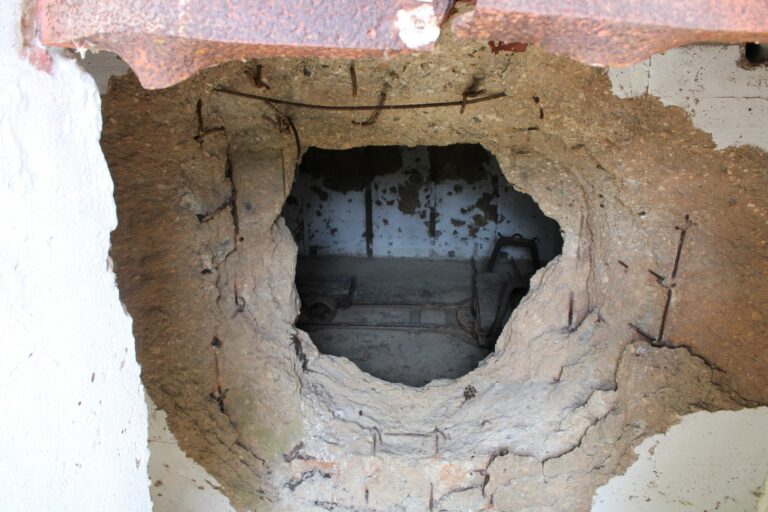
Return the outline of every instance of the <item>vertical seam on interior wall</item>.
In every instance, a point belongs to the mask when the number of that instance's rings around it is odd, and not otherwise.
[[[366,185],[365,192],[365,228],[366,250],[367,257],[370,258],[373,256],[373,233],[372,190],[372,180]]]
[[[653,56],[652,54],[648,62],[648,67],[646,80],[645,95],[650,95],[651,93],[652,82],[653,64]]]
[[[487,164],[481,163],[481,165],[487,175],[491,176],[491,183],[496,202],[495,207],[495,219],[496,233],[491,236],[491,245],[493,245],[500,235],[500,223],[499,216],[500,218],[499,205],[501,201],[500,193],[501,185],[500,183],[501,179],[507,180],[502,170],[499,166],[498,174],[495,174],[489,169]],[[508,182],[511,187],[511,182]]]
[[[301,247],[297,247],[297,255],[307,255],[309,252],[309,243],[308,228],[305,215],[305,189],[303,182],[300,178],[301,169],[297,163],[294,178],[293,187],[295,191],[294,195],[297,199],[299,212],[299,217],[298,222],[301,227]]]
[[[436,204],[437,200],[436,196],[437,188],[437,181],[436,170],[432,164],[429,154],[429,151],[425,151],[428,164],[428,183],[430,194],[430,206],[429,231],[429,235],[431,239],[433,255],[437,237],[436,232],[436,223],[437,219]]]

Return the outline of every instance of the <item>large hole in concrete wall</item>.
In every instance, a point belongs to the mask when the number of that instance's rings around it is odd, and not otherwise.
[[[495,158],[480,145],[463,144],[448,146],[388,146],[333,150],[310,149],[305,155],[282,213],[299,248],[296,282],[302,305],[297,325],[309,333],[320,352],[348,358],[364,371],[385,380],[418,387],[439,378],[456,378],[474,369],[495,347],[496,340],[511,313],[527,293],[531,275],[562,251],[562,239],[558,223],[544,215],[531,197],[515,190],[505,179]]]
[[[764,402],[765,374],[752,365],[759,359],[761,299],[743,291],[759,280],[762,232],[754,228],[766,156],[752,149],[715,151],[710,137],[695,131],[681,109],[670,109],[655,101],[613,99],[603,72],[531,49],[524,54],[492,54],[484,44],[396,58],[355,61],[361,101],[375,104],[383,83],[390,84],[388,103],[412,104],[458,98],[481,70],[487,91],[506,91],[506,96],[461,108],[413,109],[383,112],[373,124],[361,126],[362,113],[278,106],[297,131],[290,134],[265,102],[212,92],[213,85],[302,102],[349,106],[352,101],[347,60],[276,59],[262,62],[269,91],[259,90],[241,62],[224,65],[164,91],[145,92],[131,75],[114,81],[104,100],[103,148],[114,178],[119,220],[111,249],[122,297],[133,318],[143,382],[156,404],[168,412],[168,423],[183,449],[215,476],[240,510],[482,510],[588,510],[595,487],[625,468],[637,440],[664,429],[680,415],[698,409],[736,408],[744,403],[738,394]],[[322,342],[301,319],[295,286],[296,258],[335,256],[317,240],[296,244],[279,215],[293,184],[310,178],[327,196],[319,220],[337,197],[357,200],[357,214],[324,229],[353,234],[360,259],[367,259],[364,183],[353,190],[343,181],[371,174],[370,166],[421,156],[428,169],[459,162],[458,146],[427,148],[458,143],[481,143],[494,154],[511,184],[530,194],[564,230],[562,255],[531,278],[529,294],[513,312],[492,353],[467,375],[414,388],[389,384],[361,371],[349,360],[317,353]],[[369,178],[380,190],[371,189],[372,258],[425,258],[433,264],[474,259],[479,273],[492,248],[489,244],[463,255],[455,246],[432,244],[435,254],[390,254],[382,220],[409,222],[422,234],[397,245],[410,248],[427,242],[431,212],[420,218],[421,186],[413,215],[399,210],[411,175],[392,172]],[[306,169],[322,148],[349,149],[354,153],[378,151],[368,162],[350,169],[335,166],[346,196]],[[456,230],[466,237],[477,208],[460,217],[435,209],[434,233],[453,234],[452,217],[468,223]],[[364,146],[408,144],[395,157]],[[540,232],[521,232],[528,239],[539,235],[541,260],[548,260]],[[294,159],[303,153],[304,166],[294,180]],[[301,196],[319,202],[321,194],[309,188]],[[480,191],[461,206],[478,205]],[[472,190],[463,177],[462,195]],[[445,197],[458,197],[450,186]]]

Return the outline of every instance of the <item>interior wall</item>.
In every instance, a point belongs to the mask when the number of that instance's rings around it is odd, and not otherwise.
[[[418,146],[417,147],[388,146],[359,148],[345,151],[325,151],[312,149],[305,155],[283,214],[288,225],[297,236],[300,254],[366,256],[368,252],[366,236],[366,212],[371,211],[371,256],[452,259],[488,258],[498,236],[522,235],[527,238],[537,238],[541,261],[546,263],[559,254],[562,241],[557,223],[544,215],[531,197],[515,190],[504,177],[495,158],[482,145]],[[516,257],[527,257],[527,252],[520,250]]]
[[[0,440],[0,509],[11,511],[151,510],[147,473],[147,414],[129,317],[122,307],[108,255],[111,231],[117,225],[112,183],[99,143],[101,124],[100,102],[95,83],[73,60],[54,52],[51,72],[42,71],[19,57],[20,2],[0,2],[0,137],[0,316],[2,355],[0,359],[0,383],[4,408]]]

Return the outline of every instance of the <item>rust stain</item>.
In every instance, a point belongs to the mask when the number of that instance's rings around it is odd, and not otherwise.
[[[503,51],[508,52],[519,53],[526,52],[529,43],[514,42],[494,41],[488,41],[488,45],[492,52],[492,53],[497,54]]]
[[[438,486],[442,489],[451,489],[460,487],[463,485],[467,484],[467,469],[459,465],[450,463],[445,463],[440,469],[438,476]]]
[[[421,206],[420,197],[420,192],[425,183],[424,177],[418,172],[413,170],[405,171],[409,178],[405,182],[398,185],[398,208],[402,213],[410,215],[416,214]],[[421,210],[420,215],[422,219],[426,218],[426,211]]]
[[[488,221],[497,222],[498,214],[498,208],[495,202],[496,196],[486,192],[482,194],[482,195],[474,205],[484,213],[483,220],[485,222],[481,225],[486,225]]]
[[[402,167],[402,160],[399,148],[395,146],[369,146],[340,150],[324,150],[310,147],[303,157],[301,165],[302,172],[308,172],[315,180],[322,180],[323,186],[327,189],[344,193],[352,191],[363,191],[377,177],[397,172]]]
[[[492,157],[480,144],[455,144],[448,146],[428,146],[430,164],[433,170],[435,182],[440,183],[456,180],[467,186],[485,180],[488,174],[484,167]],[[454,188],[457,193],[462,190]]]
[[[150,89],[168,87],[205,68],[228,61],[260,57],[290,57],[315,56],[357,58],[429,49],[434,46],[427,33],[431,27],[424,27],[424,13],[432,13],[436,23],[445,18],[451,0],[432,0],[427,2],[416,0],[336,0],[332,3],[313,0],[277,0],[234,3],[227,0],[36,0],[36,19],[45,45],[113,51],[122,57],[136,73],[144,87]],[[402,26],[411,20],[414,26]]]
[[[112,51],[121,56],[136,73],[145,88],[166,88],[205,68],[228,61],[262,57],[373,57],[433,48],[439,26],[452,22],[452,32],[459,37],[487,41],[492,51],[524,52],[530,42],[594,65],[630,65],[661,51],[686,44],[706,42],[768,42],[768,3],[762,0],[741,1],[685,0],[674,2],[659,0],[475,0],[387,0],[318,2],[314,0],[279,0],[233,3],[226,0],[36,0],[34,14],[42,42],[46,45]],[[467,7],[457,10],[454,6],[463,2]]]
[[[327,472],[334,473],[338,473],[338,462],[334,461],[327,461],[315,459],[296,459],[295,464],[301,468],[301,471],[306,471],[314,469],[322,470]]]

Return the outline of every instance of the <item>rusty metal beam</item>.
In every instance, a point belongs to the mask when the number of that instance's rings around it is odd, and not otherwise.
[[[518,41],[536,44],[556,53],[566,54],[589,64],[621,66],[634,64],[656,53],[691,43],[736,43],[756,41],[768,42],[768,0],[475,0],[473,10],[456,16],[453,20],[453,31],[458,37],[487,41]]]
[[[534,43],[554,52],[564,53],[589,64],[628,65],[644,59],[654,53],[690,43],[705,42],[735,43],[749,41],[768,41],[768,0],[511,0],[455,0],[475,6],[457,15],[450,0],[105,0],[36,0],[36,16],[42,42],[47,45],[115,51],[131,66],[147,89],[169,86],[204,68],[230,60],[275,56],[286,57],[308,56],[347,57],[377,56],[431,48],[447,15],[451,16],[453,32],[459,37],[493,42],[493,50],[524,51],[526,43]]]
[[[249,1],[225,0],[36,0],[36,16],[42,41],[45,45],[113,51],[122,57],[136,72],[143,86],[150,88],[166,87],[184,79],[201,69],[230,60],[274,56],[313,56],[346,57],[375,56],[406,51],[430,49],[439,34],[439,26],[450,5],[450,0],[256,0]]]

